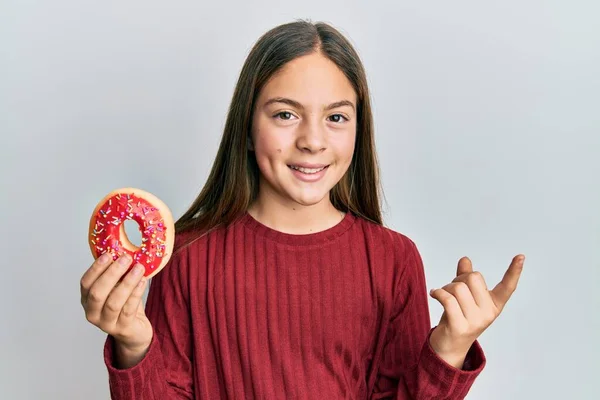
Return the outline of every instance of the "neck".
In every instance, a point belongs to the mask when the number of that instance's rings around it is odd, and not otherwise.
[[[269,227],[284,233],[293,234],[307,234],[319,232],[330,228],[336,225],[342,221],[346,214],[336,209],[330,201],[328,194],[323,199],[323,200],[316,204],[307,206],[296,203],[290,204],[286,204],[273,198],[269,200],[268,196],[261,196],[249,207],[248,213],[256,220]]]

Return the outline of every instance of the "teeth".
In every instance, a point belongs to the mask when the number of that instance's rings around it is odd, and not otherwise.
[[[313,174],[318,172],[324,169],[325,167],[320,168],[316,169],[303,168],[303,167],[290,166],[290,168],[297,170],[301,172],[309,174]]]

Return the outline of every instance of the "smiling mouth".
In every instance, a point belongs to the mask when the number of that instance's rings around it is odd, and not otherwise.
[[[299,171],[306,174],[315,174],[329,167],[329,165],[319,168],[307,168],[299,167],[291,165],[287,165],[290,169]]]

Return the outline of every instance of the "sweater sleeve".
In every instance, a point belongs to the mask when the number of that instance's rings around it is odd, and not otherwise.
[[[114,339],[109,335],[106,339],[104,347],[104,359],[108,374],[111,398],[117,400],[190,399],[194,398],[192,367],[192,338],[188,298],[187,264],[181,254],[174,254],[165,267],[151,279],[150,286],[145,307],[147,316],[152,325],[154,332],[151,344],[144,358],[135,366],[125,369],[117,369],[114,365]]]
[[[417,247],[410,239],[403,237],[401,244],[397,245],[396,249],[405,249],[400,259],[405,261],[399,268],[399,278],[395,295],[394,306],[374,390],[370,399],[424,400],[435,399],[457,400],[464,399],[477,377],[485,366],[486,359],[480,344],[476,341],[469,350],[462,368],[456,368],[440,358],[430,345],[429,338],[432,331],[423,263]]]

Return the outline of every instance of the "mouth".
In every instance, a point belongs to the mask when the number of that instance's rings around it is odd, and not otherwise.
[[[309,175],[316,174],[328,168],[330,166],[328,165],[322,166],[318,168],[309,168],[292,165],[287,165],[290,169],[301,172],[301,173]]]
[[[303,166],[295,165],[287,165],[294,177],[300,181],[308,183],[315,183],[319,181],[324,178],[330,165],[318,164],[310,164],[308,165],[304,164]]]

